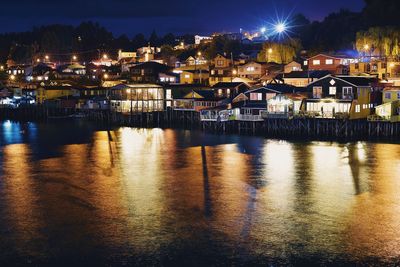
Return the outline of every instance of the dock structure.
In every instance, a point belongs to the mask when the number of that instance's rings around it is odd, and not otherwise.
[[[256,134],[271,137],[297,137],[325,139],[325,138],[340,139],[347,139],[392,138],[400,137],[400,123],[393,123],[382,121],[352,120],[325,119],[317,118],[298,118],[290,119],[278,118],[274,119],[270,118],[263,121],[234,121],[222,122],[212,121],[202,122],[202,130],[223,133]]]
[[[338,119],[314,118],[265,118],[261,120],[242,120],[218,119],[202,120],[199,112],[169,109],[161,111],[134,113],[123,113],[111,112],[108,110],[86,110],[37,107],[15,108],[0,108],[0,120],[8,119],[18,121],[45,121],[57,119],[76,118],[81,118],[105,125],[112,126],[142,127],[147,128],[155,127],[168,128],[200,129],[206,132],[210,132],[224,134],[246,134],[259,135],[268,137],[281,138],[291,137],[309,139],[358,139],[362,140],[369,139],[377,139],[382,138],[391,139],[400,137],[400,122],[358,120]]]

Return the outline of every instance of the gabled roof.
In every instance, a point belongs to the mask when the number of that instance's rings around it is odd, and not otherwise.
[[[268,84],[263,87],[265,87],[272,90],[276,91],[280,93],[294,93],[302,90],[303,89],[292,85],[287,84],[283,84],[275,83],[273,84]]]
[[[266,93],[277,93],[277,94],[281,92],[276,90],[275,90],[271,88],[264,87],[260,87],[258,88],[257,88],[244,92],[245,95],[247,95],[251,93],[257,92]]]
[[[324,79],[330,78],[333,79],[337,79],[349,84],[350,85],[355,87],[372,86],[370,85],[376,81],[376,78],[363,77],[359,76],[336,76],[331,74],[317,80],[310,83],[307,87],[320,81]]]
[[[248,87],[249,87],[248,85],[242,82],[219,82],[212,87],[214,88],[235,88],[239,86],[244,85]]]
[[[193,99],[210,100],[215,100],[214,93],[214,91],[212,90],[193,90],[189,93],[187,94],[182,98],[187,99]]]
[[[321,53],[319,54],[318,54],[307,59],[309,60],[319,56],[330,57],[328,58],[339,59],[352,59],[353,57],[346,55],[334,55]]]
[[[321,78],[326,76],[330,74],[330,72],[329,71],[321,70],[314,70],[310,71],[293,71],[289,73],[284,74],[280,74],[276,76],[276,79],[280,79],[281,80],[285,78],[290,79],[294,79],[298,78],[298,79],[302,78],[306,79],[307,78],[313,78],[313,79],[317,78]]]
[[[356,76],[336,76],[336,77],[346,81],[355,85],[356,86],[371,86],[371,83],[373,83],[377,81],[378,80],[374,77]]]

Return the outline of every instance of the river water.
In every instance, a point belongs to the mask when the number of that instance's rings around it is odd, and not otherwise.
[[[232,135],[220,136],[193,131],[177,130],[117,128],[108,131],[83,122],[47,124],[6,122],[0,122],[0,262],[1,266],[20,265],[95,265],[100,266],[139,265],[201,266],[218,265],[343,265],[372,263],[376,265],[400,263],[400,144],[358,142],[352,143],[271,140],[263,138]]]

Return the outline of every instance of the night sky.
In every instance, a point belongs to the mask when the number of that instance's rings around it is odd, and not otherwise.
[[[319,1],[313,0],[175,0],[168,1],[160,0],[39,0],[20,0],[16,1],[4,1],[0,10],[0,31],[4,32],[29,30],[34,26],[57,23],[77,25],[82,21],[90,20],[99,22],[117,35],[125,33],[131,36],[140,32],[149,34],[154,28],[159,35],[171,32],[176,34],[191,33],[207,34],[217,31],[237,31],[241,28],[250,30],[257,29],[267,22],[280,17],[284,17],[292,13],[302,13],[312,20],[320,20],[329,13],[344,8],[356,11],[360,11],[364,5],[363,0],[339,0],[331,1],[323,0]]]

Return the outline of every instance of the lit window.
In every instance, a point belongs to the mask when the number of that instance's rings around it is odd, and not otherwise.
[[[261,101],[262,99],[262,94],[260,93],[251,93],[250,96],[250,100],[255,101]]]
[[[349,98],[349,97],[351,98],[353,94],[353,88],[351,87],[343,87],[343,92],[342,90],[343,94],[342,92],[343,96],[343,98]]]
[[[359,113],[361,111],[360,106],[361,105],[356,105],[356,113]]]
[[[320,60],[313,60],[313,65],[320,65]]]
[[[329,87],[329,95],[336,95],[336,87]]]
[[[308,65],[308,61],[306,59],[303,64],[305,65],[303,66],[307,66]]]
[[[333,65],[333,59],[326,59],[326,65]]]
[[[397,98],[400,99],[400,92],[397,92]]]
[[[185,74],[184,78],[185,77],[187,79],[191,78],[190,77],[190,75],[189,74]]]
[[[171,89],[167,89],[166,92],[166,99],[172,99],[172,90]]]
[[[322,96],[322,87],[313,87],[313,98],[321,98]]]

